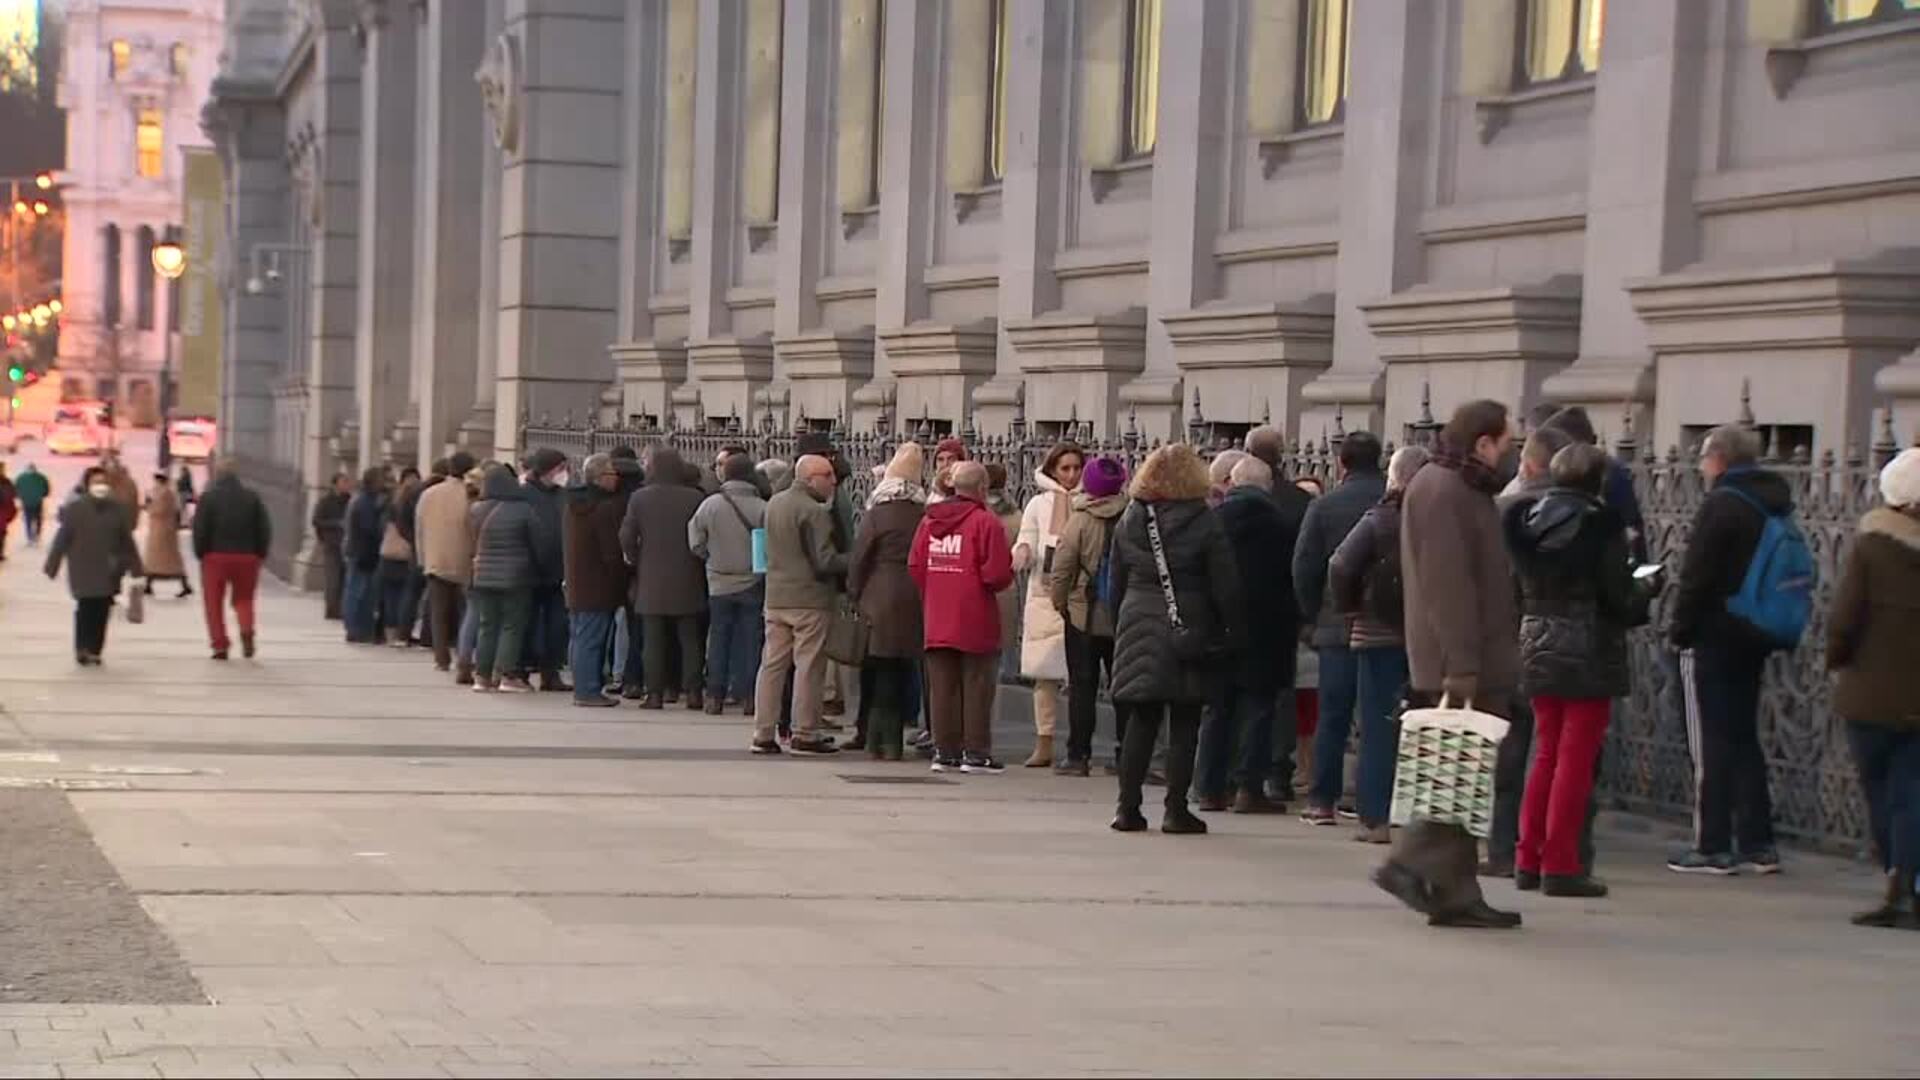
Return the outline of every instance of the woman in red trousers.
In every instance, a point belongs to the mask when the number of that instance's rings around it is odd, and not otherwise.
[[[1515,879],[1521,890],[1541,889],[1551,896],[1600,897],[1607,887],[1582,869],[1579,842],[1612,700],[1629,692],[1626,631],[1647,621],[1649,596],[1633,580],[1625,523],[1601,498],[1609,461],[1603,450],[1580,442],[1559,451],[1550,462],[1551,489],[1508,505],[1502,522],[1522,587],[1522,688],[1531,698],[1535,721],[1532,762],[1522,806]]]

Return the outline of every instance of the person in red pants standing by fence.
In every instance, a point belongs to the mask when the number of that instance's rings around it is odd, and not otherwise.
[[[1521,683],[1531,700],[1535,722],[1534,755],[1521,809],[1519,841],[1514,856],[1516,886],[1522,890],[1541,889],[1549,896],[1600,897],[1607,887],[1584,870],[1579,850],[1597,757],[1607,729],[1611,700],[1630,691],[1626,632],[1647,621],[1649,594],[1633,580],[1625,520],[1601,499],[1609,458],[1597,447],[1577,442],[1555,453],[1548,467],[1553,486],[1539,496],[1524,496],[1507,506],[1502,523],[1522,586]]]
[[[239,624],[243,655],[251,659],[256,651],[254,598],[262,564],[270,548],[271,530],[269,515],[258,495],[244,485],[231,467],[222,467],[199,503],[193,522],[193,550],[201,563],[204,610],[214,660],[227,660],[230,648],[224,610],[229,589]]]

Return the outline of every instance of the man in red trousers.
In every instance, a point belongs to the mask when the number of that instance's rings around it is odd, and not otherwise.
[[[204,611],[214,660],[227,660],[230,647],[224,612],[229,587],[239,623],[243,655],[251,659],[256,651],[254,598],[261,567],[271,543],[270,517],[258,495],[243,485],[233,468],[222,465],[215,480],[202,497],[193,519],[193,544],[196,557],[201,561]]]

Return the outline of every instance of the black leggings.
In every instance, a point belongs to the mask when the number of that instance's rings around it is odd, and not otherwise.
[[[1156,741],[1164,717],[1170,725],[1166,763],[1167,789],[1165,804],[1168,811],[1187,810],[1187,795],[1194,771],[1199,730],[1203,706],[1196,702],[1137,702],[1129,704],[1120,771],[1119,807],[1124,810],[1138,811],[1142,801],[1142,789],[1150,767]]]

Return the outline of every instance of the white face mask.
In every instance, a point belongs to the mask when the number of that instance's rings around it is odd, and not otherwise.
[[[110,497],[112,493],[112,489],[110,484],[103,482],[95,482],[89,486],[89,492],[93,497],[104,499]]]
[[[549,474],[547,481],[551,486],[562,488],[569,486],[570,476],[569,470],[563,468]]]

